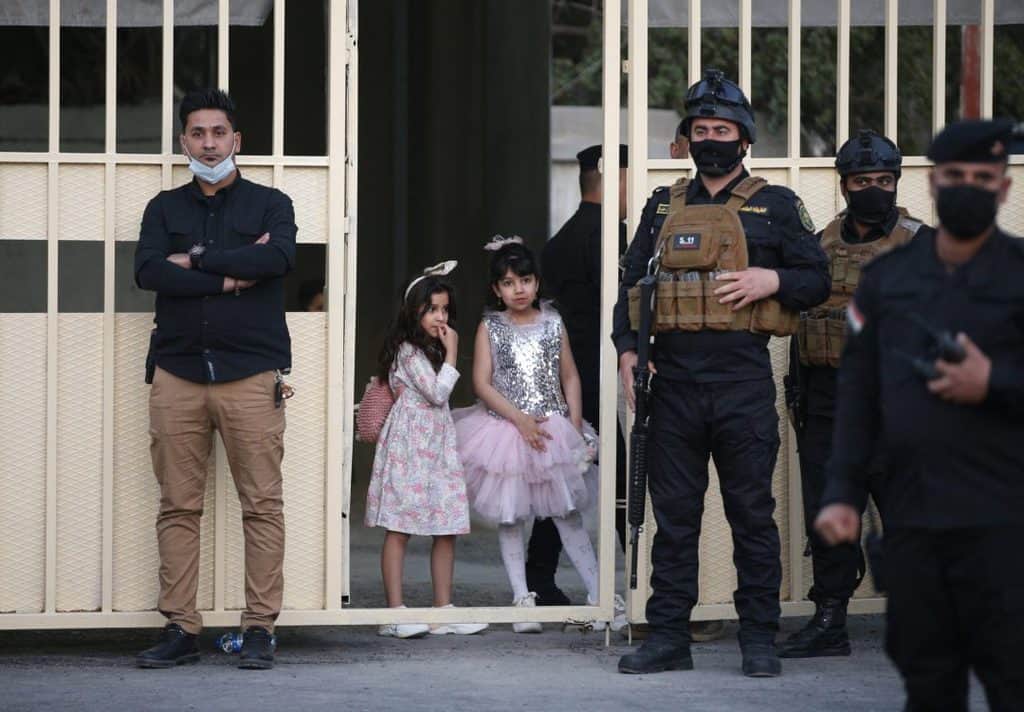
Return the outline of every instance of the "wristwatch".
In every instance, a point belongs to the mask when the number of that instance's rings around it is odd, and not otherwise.
[[[201,244],[195,244],[188,250],[188,254],[192,268],[197,270],[201,269],[201,265],[202,257],[206,250],[206,246]]]

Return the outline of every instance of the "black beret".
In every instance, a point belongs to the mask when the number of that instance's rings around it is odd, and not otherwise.
[[[948,124],[933,140],[926,156],[935,163],[960,162],[994,163],[1007,162],[1014,131],[1014,122],[1007,119],[981,120],[976,119],[959,121]]]
[[[602,145],[598,144],[585,148],[576,155],[580,168],[581,172],[594,170],[598,170],[599,161],[602,155]],[[619,163],[620,167],[628,166],[628,149],[626,145],[620,143],[619,158]]]

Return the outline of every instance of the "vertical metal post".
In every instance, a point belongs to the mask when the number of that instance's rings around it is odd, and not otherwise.
[[[59,196],[60,107],[60,40],[61,16],[59,0],[49,0],[49,46],[50,52],[48,105],[47,242],[47,345],[46,368],[46,472],[45,519],[46,523],[45,542],[45,569],[44,608],[47,613],[55,613],[57,561],[57,468],[58,446],[57,440],[58,376],[58,314]]]
[[[898,0],[886,0],[885,11],[885,76],[884,99],[884,114],[885,134],[893,140],[897,142],[898,132],[898,51]]]
[[[648,87],[648,0],[630,0],[628,7],[628,55],[629,63],[627,123],[629,142],[627,209],[627,230],[631,235],[639,221],[647,193],[648,121],[647,101]],[[600,429],[602,433],[615,433],[617,417],[617,388],[613,388],[616,380],[617,362],[614,348],[608,348],[609,360],[614,362],[614,367],[605,371],[604,351],[602,352]],[[612,238],[608,229],[609,213],[603,211],[602,256],[602,299],[604,299],[604,286],[609,283],[617,285],[617,270],[607,268],[611,263],[607,258],[614,254],[617,260],[617,234]],[[610,572],[613,590],[615,569],[614,544],[605,516],[607,512],[602,498],[601,517],[601,532],[609,536],[600,540],[601,573]],[[614,441],[609,435],[602,438],[602,448],[608,441],[611,454],[607,460],[601,452],[601,462],[615,462]],[[617,292],[608,303],[602,302],[602,315],[611,315]],[[617,206],[617,196],[611,197],[607,191],[601,199]],[[606,58],[605,72],[618,65],[612,58]],[[638,556],[643,549],[635,550],[629,547],[628,558]],[[603,472],[602,484],[611,483],[610,473]],[[605,129],[611,111],[605,103]],[[610,333],[610,323],[601,325],[602,333]],[[602,603],[607,600],[602,589]],[[612,556],[606,556],[605,551],[612,551]],[[605,181],[605,188],[609,189],[609,181]],[[605,160],[606,176],[609,165]],[[605,150],[613,150],[606,143]]]
[[[173,62],[174,40],[174,0],[163,0],[162,25],[162,86],[161,121],[162,187],[166,190],[172,188],[172,179],[174,122],[171,114],[173,106]]]
[[[218,0],[218,87],[226,92],[229,92],[230,66],[230,0]]]
[[[994,0],[981,0],[980,40],[980,58],[981,62],[980,83],[980,108],[982,117],[992,117],[993,108],[994,72]]]
[[[348,61],[355,58],[354,43],[350,44],[347,23],[347,0],[332,0],[330,5],[328,50],[329,54],[328,90],[329,112],[328,145],[328,215],[326,304],[327,308],[327,406],[325,511],[326,515],[325,606],[328,611],[341,608],[342,555],[348,558],[348,551],[342,551],[342,476],[347,488],[351,473],[351,460],[346,443],[351,437],[351,386],[354,369],[354,338],[346,338],[347,333],[354,333],[356,236],[349,233],[350,225],[347,219],[347,149],[354,151],[354,146],[347,146],[349,129],[355,135],[355,126],[349,127],[347,103],[356,93],[348,87],[347,73],[354,70]]]
[[[700,81],[702,75],[701,62],[701,0],[689,0],[688,39],[688,63],[689,85],[692,85]]]
[[[274,187],[283,188],[284,120],[284,108],[285,92],[284,79],[285,57],[285,0],[274,0],[274,38],[273,61],[272,122],[272,152],[274,160],[273,171],[273,181]]]
[[[113,523],[115,352],[115,283],[116,261],[115,225],[116,213],[116,119],[117,99],[116,95],[117,63],[117,0],[106,0],[105,67],[105,146],[104,169],[104,270],[102,360],[103,370],[102,421],[102,532],[101,611],[112,612],[113,584]]]
[[[755,101],[752,97],[752,0],[739,0],[739,25],[738,30],[739,50],[739,86],[751,103]],[[754,144],[748,148],[748,157],[753,155]]]
[[[611,315],[617,296],[617,252],[619,225],[618,201],[621,53],[621,0],[605,0],[603,19],[603,138],[602,159],[604,179],[602,183],[601,333],[611,333]],[[599,600],[603,617],[610,618],[612,613],[615,578],[614,553],[614,526],[608,526],[609,520],[613,523],[615,501],[614,476],[601,476],[599,506],[601,524],[598,547],[600,577]],[[629,116],[632,141],[640,127],[633,127],[638,102],[646,115],[646,53],[647,41],[646,0],[631,0],[629,19],[630,74]],[[599,419],[601,432],[599,462],[614,463],[616,458],[615,440],[617,391],[615,384],[617,365],[616,353],[608,339],[602,339],[600,359],[601,382]],[[629,162],[631,167],[646,160],[645,154]],[[646,121],[641,120],[645,131],[640,141],[646,151]],[[630,146],[631,153],[636,156],[636,147]],[[629,168],[630,175],[635,175],[636,168]]]
[[[946,38],[946,21],[947,15],[946,0],[933,0],[933,81],[932,124],[935,134],[945,125],[945,108]]]
[[[851,11],[850,0],[838,0],[837,55],[837,71],[836,146],[837,150],[849,137],[850,103],[849,99],[850,81],[850,39]]]

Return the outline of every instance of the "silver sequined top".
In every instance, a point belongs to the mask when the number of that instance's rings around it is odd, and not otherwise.
[[[568,408],[562,391],[560,379],[560,358],[563,323],[560,315],[549,306],[544,305],[536,322],[524,325],[512,324],[505,312],[486,312],[482,318],[487,328],[490,342],[492,365],[492,383],[499,392],[521,411],[534,416],[568,415]]]

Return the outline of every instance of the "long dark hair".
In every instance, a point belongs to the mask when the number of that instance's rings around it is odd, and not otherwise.
[[[416,283],[403,300],[397,315],[390,327],[378,357],[377,377],[383,384],[387,382],[402,343],[406,341],[423,351],[430,361],[435,371],[439,371],[445,360],[447,350],[439,339],[428,334],[421,327],[421,319],[430,307],[433,295],[446,292],[449,298],[448,313],[449,324],[454,324],[456,317],[455,291],[453,285],[441,276],[427,276]]]
[[[537,278],[538,286],[537,298],[533,304],[534,308],[540,308],[540,273],[538,263],[532,251],[525,244],[509,243],[492,253],[490,265],[490,278],[487,303],[493,306],[498,310],[504,310],[505,306],[499,297],[494,293],[494,289],[509,271],[520,277],[532,275]]]

